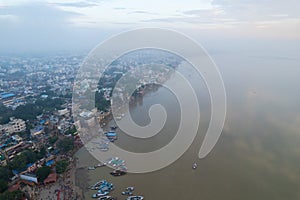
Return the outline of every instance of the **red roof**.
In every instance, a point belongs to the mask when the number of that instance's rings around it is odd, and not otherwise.
[[[44,184],[52,183],[56,182],[57,178],[57,174],[55,173],[51,173],[53,174],[49,174],[47,178],[44,180]]]
[[[17,183],[13,185],[8,188],[8,191],[12,192],[13,191],[19,190],[20,188],[20,187],[19,183]]]

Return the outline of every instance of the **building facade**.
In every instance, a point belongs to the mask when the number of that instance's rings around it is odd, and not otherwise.
[[[2,125],[0,125],[0,132],[3,133],[7,133],[9,134],[21,132],[26,130],[26,124],[24,120],[20,119],[11,118],[9,123]]]

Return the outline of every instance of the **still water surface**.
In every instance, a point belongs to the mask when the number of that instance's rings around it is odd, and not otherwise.
[[[300,84],[298,60],[288,59],[268,59],[242,56],[237,59],[227,59],[225,55],[218,55],[215,59],[220,66],[220,70],[223,76],[227,94],[228,102],[226,123],[220,139],[212,152],[204,160],[199,160],[197,156],[210,118],[210,103],[208,93],[202,80],[198,77],[184,64],[177,69],[188,77],[195,87],[199,100],[201,111],[201,117],[200,128],[196,139],[190,148],[181,158],[171,165],[161,170],[145,174],[130,174],[120,177],[112,177],[109,173],[112,169],[106,168],[100,168],[87,172],[90,179],[88,186],[100,179],[106,179],[114,184],[117,189],[110,194],[121,199],[126,199],[119,193],[129,186],[135,186],[137,195],[143,195],[145,199],[156,200],[175,200],[179,199],[200,200],[294,200],[300,199],[300,92],[298,88]],[[167,122],[163,130],[153,138],[142,140],[131,138],[118,130],[119,138],[115,143],[122,148],[137,152],[145,152],[157,149],[167,144],[175,135],[180,117],[180,110],[175,96],[163,86],[156,90],[145,95],[143,99],[138,100],[131,110],[131,114],[136,123],[143,125],[149,124],[148,110],[150,106],[158,103],[164,106],[168,114]],[[80,162],[89,165],[97,164],[84,148],[77,153]],[[199,164],[197,170],[192,170],[192,165],[195,161]],[[88,191],[85,198],[89,200],[93,192]]]

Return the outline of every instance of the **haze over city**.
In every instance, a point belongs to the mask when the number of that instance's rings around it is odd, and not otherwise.
[[[178,0],[170,1],[109,0],[93,1],[25,1],[4,1],[0,1],[1,52],[24,52],[80,50],[89,50],[99,43],[113,34],[140,27],[153,27],[168,28],[183,32],[209,47],[222,46],[237,48],[237,43],[247,44],[251,40],[250,48],[263,42],[271,48],[266,49],[272,51],[274,43],[293,45],[300,40],[299,27],[300,16],[299,11],[300,4],[297,0],[281,1],[258,1],[252,0],[248,1],[230,0],[193,0],[186,2]]]
[[[300,148],[300,94],[298,88],[300,84],[300,0],[290,0],[124,0],[0,0],[0,200],[20,199],[45,200],[121,199],[132,200],[175,200],[179,199],[200,200],[300,200]]]

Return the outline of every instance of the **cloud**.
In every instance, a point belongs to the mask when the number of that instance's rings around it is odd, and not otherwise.
[[[56,25],[67,23],[68,23],[70,18],[75,17],[81,16],[83,15],[75,12],[61,10],[55,7],[50,5],[40,4],[25,4],[23,5],[18,5],[0,8],[0,15],[8,15],[12,16],[17,17],[20,23],[23,23],[27,25],[25,26],[31,25],[35,25],[33,26],[39,25],[43,26]]]
[[[213,0],[211,4],[222,9],[223,9],[226,14],[232,16],[236,17],[240,20],[246,20],[250,21],[265,20],[273,19],[275,15],[276,18],[280,17],[285,17],[288,15],[289,18],[300,18],[299,6],[300,8],[300,2],[297,0],[291,0],[287,1],[275,0],[272,1],[268,0],[262,0],[258,1],[254,0],[249,0],[245,1],[239,0]]]
[[[62,3],[55,3],[55,5],[66,7],[73,7],[80,8],[91,7],[98,6],[98,4],[94,3],[85,2],[81,1],[83,2],[70,2],[66,3],[68,2]]]
[[[21,5],[9,6],[0,8],[0,25],[1,29],[0,38],[0,51],[11,52],[25,52],[42,50],[43,51],[51,51],[55,49],[68,48],[74,44],[78,43],[77,37],[80,32],[84,32],[84,30],[74,30],[76,29],[70,20],[84,15],[74,12],[62,10],[55,6],[50,4],[23,4]]]
[[[218,9],[200,9],[198,10],[187,10],[183,11],[176,15],[169,17],[155,18],[142,20],[143,22],[160,23],[164,23],[175,24],[179,23],[184,24],[188,24],[193,26],[204,27],[204,26],[208,28],[208,27],[212,28],[213,27],[223,27],[230,26],[230,27],[235,25],[236,20],[232,18],[229,18],[223,14],[222,10]]]
[[[123,7],[114,7],[115,10],[125,10],[127,8]]]
[[[135,11],[130,12],[127,14],[143,14],[154,15],[158,15],[155,13],[142,10],[137,10]]]

